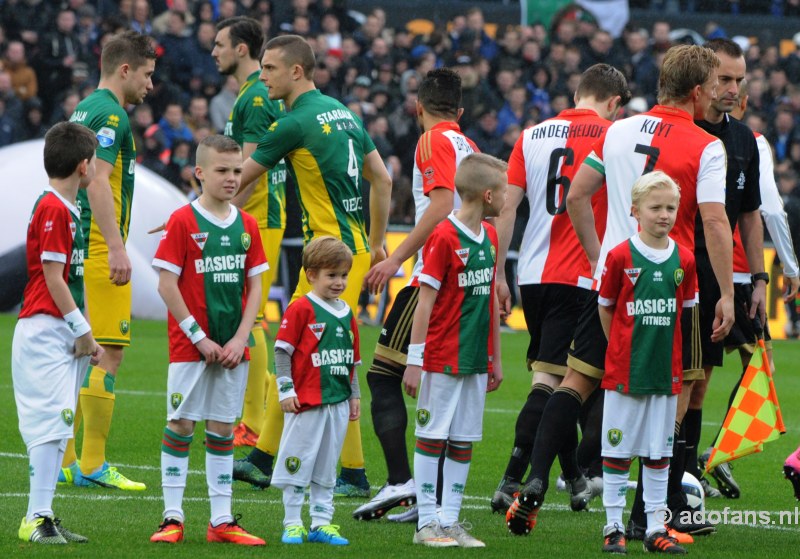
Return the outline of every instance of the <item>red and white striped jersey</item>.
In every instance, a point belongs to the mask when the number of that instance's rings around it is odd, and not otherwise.
[[[591,288],[592,283],[590,265],[575,233],[566,210],[566,198],[572,179],[598,139],[611,123],[590,109],[568,109],[553,118],[526,129],[517,140],[509,159],[508,178],[509,184],[524,189],[530,205],[530,214],[521,244],[518,265],[518,284],[523,285],[545,283],[556,283]],[[594,195],[592,203],[598,237],[602,240],[606,218],[606,194],[605,187]]]
[[[800,272],[795,254],[791,236],[783,203],[774,178],[774,168],[772,151],[766,138],[759,133],[755,133],[759,153],[760,169],[760,186],[761,202],[760,211],[784,268],[784,274],[789,277],[797,277]],[[740,234],[737,226],[734,231],[733,278],[735,283],[751,283],[750,271]]]
[[[696,125],[688,112],[668,106],[657,105],[649,111],[614,123],[598,141],[591,153],[584,162],[605,175],[608,199],[607,224],[594,277],[599,283],[608,251],[638,232],[638,224],[631,214],[631,190],[634,183],[641,175],[656,170],[661,170],[670,176],[682,188],[676,223],[669,235],[682,246],[694,253],[694,229],[698,203],[725,203],[726,155],[722,142]]]
[[[412,191],[415,203],[415,224],[419,222],[430,204],[429,193],[436,188],[447,188],[454,193],[454,210],[459,209],[461,204],[454,182],[456,170],[461,161],[471,153],[480,151],[473,141],[466,137],[461,131],[457,122],[443,121],[435,125],[423,134],[418,141],[415,156],[415,163],[412,176]],[[410,285],[418,285],[417,277],[421,271],[423,263],[422,250],[419,250]]]

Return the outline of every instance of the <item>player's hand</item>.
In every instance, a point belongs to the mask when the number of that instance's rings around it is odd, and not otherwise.
[[[124,247],[115,249],[109,249],[108,264],[109,262],[109,278],[114,285],[122,286],[128,284],[131,278],[132,265]]]
[[[75,339],[74,355],[77,357],[83,357],[93,355],[99,346],[94,339],[91,330],[81,336]]]
[[[711,341],[716,342],[723,341],[730,331],[735,321],[733,298],[732,296],[723,296],[718,301],[715,308],[715,317],[712,326],[712,330]]]
[[[386,251],[382,244],[380,246],[370,247],[370,257],[371,255],[370,266],[372,267],[385,260],[387,257]]]
[[[101,359],[105,352],[104,348],[93,340],[95,347],[93,353],[91,353],[90,363],[93,367],[99,364]]]
[[[788,303],[792,303],[800,287],[800,277],[788,277],[784,276],[784,285],[787,291],[784,297],[784,302]]]
[[[369,292],[377,295],[381,293],[384,287],[388,282],[396,273],[400,267],[401,263],[397,263],[391,256],[373,266],[367,273],[365,277],[364,282]]]
[[[498,277],[496,280],[496,292],[498,297],[500,318],[505,319],[510,315],[512,309],[511,300],[511,294],[506,279]]]
[[[246,344],[246,342],[235,337],[234,336],[222,349],[219,360],[225,369],[233,369],[239,365],[243,357]]]
[[[165,230],[166,226],[166,222],[148,231],[147,230],[147,234],[154,234],[162,231]]]
[[[766,306],[766,283],[762,281],[757,281],[753,290],[749,312],[750,319],[755,318],[757,314],[761,322],[762,326],[766,324],[766,314],[765,310]]]
[[[299,401],[297,397],[291,397],[280,401],[280,405],[281,409],[284,413],[296,413],[300,410],[300,406]]]
[[[415,399],[417,395],[421,376],[421,366],[407,366],[405,370],[402,383],[405,393]]]
[[[349,406],[350,410],[349,419],[351,421],[355,421],[359,419],[361,414],[360,409],[360,398],[351,398],[349,401]]]
[[[487,387],[487,392],[491,392],[498,389],[503,380],[503,375],[502,368],[495,366],[493,372],[488,374]]]
[[[202,355],[206,363],[209,364],[219,362],[223,350],[218,344],[209,338],[207,337],[199,341],[195,346]]]

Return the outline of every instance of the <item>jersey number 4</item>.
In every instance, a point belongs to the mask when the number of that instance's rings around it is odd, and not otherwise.
[[[550,158],[546,188],[546,211],[553,216],[561,214],[566,211],[566,199],[570,187],[571,181],[569,177],[563,175],[559,175],[559,171],[562,167],[561,162],[562,156],[564,165],[574,165],[574,151],[570,148],[566,147],[564,148],[557,148],[552,151]]]

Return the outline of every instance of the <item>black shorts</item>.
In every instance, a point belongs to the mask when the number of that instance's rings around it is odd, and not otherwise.
[[[542,284],[520,285],[522,307],[530,337],[527,355],[530,370],[545,372],[562,376],[566,373],[567,354],[579,319],[588,299],[591,295],[591,291],[576,286],[552,284]]]
[[[683,309],[681,317],[682,353],[683,381],[702,380],[705,376],[702,366],[702,349],[700,341],[699,312],[699,308],[697,304],[692,307],[687,309]]]
[[[419,288],[412,286],[406,286],[398,292],[382,328],[375,351],[375,355],[384,357],[405,366],[408,351],[414,314],[418,302]]]
[[[605,366],[605,357],[608,343],[600,321],[598,307],[598,292],[591,291],[587,299],[575,330],[567,361],[568,366],[574,370],[594,379],[603,379]]]
[[[698,248],[695,253],[699,294],[700,330],[700,341],[702,352],[702,366],[712,366],[717,367],[723,365],[724,342],[711,342],[716,305],[720,298],[721,294],[707,251],[702,248]]]
[[[752,298],[753,288],[752,284],[734,284],[734,294],[735,322],[729,334],[726,338],[724,343],[725,347],[728,352],[738,349],[744,350],[751,354],[755,351],[755,347],[757,338],[755,326],[752,319],[749,316],[749,310]],[[769,331],[768,321],[763,326],[763,334],[765,342],[770,341],[771,337]]]

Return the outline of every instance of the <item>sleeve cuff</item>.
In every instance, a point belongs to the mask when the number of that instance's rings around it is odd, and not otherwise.
[[[269,264],[266,262],[262,264],[254,267],[250,269],[247,273],[247,277],[252,277],[256,275],[264,273],[270,269]]]
[[[154,268],[161,269],[168,271],[180,276],[182,272],[182,267],[178,266],[174,264],[161,259],[155,259],[152,261],[152,265]]]
[[[441,287],[441,282],[435,278],[427,274],[421,274],[417,277],[420,284],[424,283],[428,285],[438,291]]]
[[[280,349],[284,351],[291,356],[296,348],[291,344],[283,340],[276,340],[275,345],[275,349]]]
[[[50,261],[66,264],[67,262],[67,255],[62,253],[46,251],[42,251],[40,258],[41,262]]]
[[[611,307],[616,305],[616,299],[601,297],[600,295],[598,298],[598,304],[599,304],[605,307]]]

